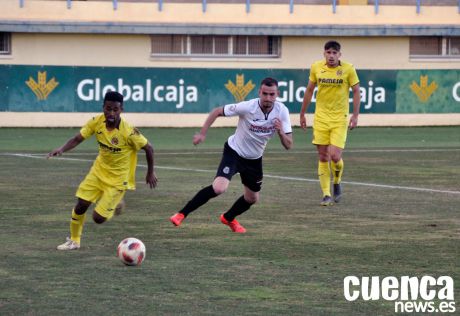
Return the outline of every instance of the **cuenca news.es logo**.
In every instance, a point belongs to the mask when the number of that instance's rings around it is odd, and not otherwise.
[[[345,276],[343,286],[345,299],[351,302],[359,300],[368,301],[384,300],[389,301],[394,301],[394,313],[454,313],[456,309],[454,298],[454,280],[449,276],[440,276],[436,278],[432,276],[413,277],[407,276],[396,277],[392,276],[384,277],[375,276],[367,277]]]

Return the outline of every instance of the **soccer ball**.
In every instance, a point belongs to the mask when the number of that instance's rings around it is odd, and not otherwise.
[[[117,251],[117,255],[120,260],[126,265],[132,266],[136,266],[141,264],[145,258],[146,253],[146,249],[144,243],[140,240],[136,238],[130,237],[122,240],[118,246]]]

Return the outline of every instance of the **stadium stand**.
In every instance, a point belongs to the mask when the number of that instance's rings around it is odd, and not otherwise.
[[[16,77],[14,82],[20,85],[23,92],[14,94],[12,89],[3,89],[4,96],[0,106],[0,126],[8,126],[19,121],[26,126],[48,126],[51,121],[46,102],[37,100],[25,83],[30,77],[36,81],[42,68],[59,67],[59,71],[78,69],[84,72],[86,80],[96,80],[90,72],[105,66],[126,85],[131,80],[128,74],[132,69],[167,70],[171,72],[185,68],[197,69],[198,73],[229,70],[261,71],[266,69],[292,72],[287,77],[307,69],[312,62],[320,58],[324,42],[332,38],[339,40],[345,48],[346,60],[353,61],[366,79],[363,85],[368,97],[366,106],[374,112],[362,116],[362,125],[404,125],[409,122],[415,125],[433,124],[438,125],[460,124],[459,101],[451,101],[452,97],[460,99],[460,84],[456,80],[460,66],[460,1],[455,0],[264,0],[10,0],[0,0],[0,65],[6,69],[24,69],[23,78]],[[207,105],[203,101],[200,112],[189,114],[176,112],[176,104],[172,104],[174,116],[164,113],[133,113],[135,125],[144,126],[190,126],[201,122]],[[397,113],[396,103],[401,104],[401,92],[407,97],[416,98],[410,87],[414,83],[420,85],[425,84],[419,72],[429,73],[428,85],[436,78],[439,89],[444,88],[443,108],[434,99],[415,108],[405,108],[406,113]],[[228,43],[239,43],[255,39],[266,48],[253,56],[232,51],[232,45],[225,46],[225,56],[201,51],[195,53],[189,48],[194,40],[215,40],[219,37],[228,39]],[[80,125],[87,116],[82,112],[61,112],[55,111],[53,120],[64,126]],[[299,105],[298,97],[304,78],[299,76],[296,82],[285,80],[290,89],[290,102],[294,114]],[[387,90],[386,104],[382,101],[378,110],[378,100],[371,104],[371,96],[380,88]],[[178,51],[162,49],[163,43],[188,45],[188,49]],[[395,80],[400,80],[396,73],[405,75],[404,91],[396,91]],[[175,77],[172,83],[182,90],[191,79],[184,80]],[[73,98],[74,87],[67,84],[67,98]],[[56,91],[65,87],[62,74],[55,79],[60,82]],[[29,103],[18,106],[14,98],[25,100]],[[43,112],[21,112],[25,109],[43,109]],[[61,108],[58,101],[50,101],[56,110]],[[0,79],[0,83],[8,85],[10,78]],[[53,92],[49,98],[58,99],[57,92]],[[149,76],[140,82],[145,85],[146,80],[154,81]],[[226,81],[236,79],[233,73]],[[442,75],[444,70],[449,72],[449,76]],[[296,125],[297,114],[292,120]],[[16,112],[10,108],[21,109]]]

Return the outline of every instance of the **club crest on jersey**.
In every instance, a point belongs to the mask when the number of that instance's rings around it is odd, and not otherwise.
[[[342,70],[337,70],[336,74],[337,76],[341,76],[343,74]]]
[[[117,137],[113,137],[111,140],[111,144],[114,145],[118,145],[119,141]]]

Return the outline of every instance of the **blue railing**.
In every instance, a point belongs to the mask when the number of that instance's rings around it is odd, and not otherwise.
[[[422,0],[416,0],[416,13],[419,14],[421,13]],[[335,14],[337,11],[337,0],[331,0],[332,8],[332,12]],[[379,0],[374,0],[374,10],[375,14],[379,14]],[[294,11],[294,0],[289,0],[289,12],[292,14]],[[207,11],[207,0],[202,0],[202,11],[205,12]],[[250,0],[246,0],[246,12],[250,14],[250,7],[251,3]],[[164,0],[158,0],[158,11],[162,11],[163,5]],[[118,0],[112,0],[113,6],[113,10],[118,10]],[[66,0],[67,5],[67,9],[72,9],[72,0]],[[22,8],[25,6],[25,0],[19,0],[19,7]],[[460,13],[460,0],[458,0],[457,5],[459,15]]]

